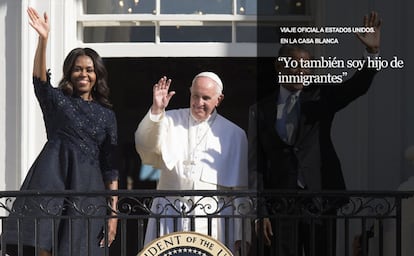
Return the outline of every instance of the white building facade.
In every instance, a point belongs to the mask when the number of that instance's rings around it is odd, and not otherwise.
[[[258,3],[254,0],[180,0],[132,0],[128,1],[94,0],[0,0],[0,9],[0,65],[0,190],[14,190],[18,189],[27,171],[41,149],[46,139],[41,112],[32,90],[31,71],[37,40],[35,31],[29,26],[26,10],[29,5],[41,12],[47,12],[50,17],[51,29],[47,56],[48,66],[53,68],[52,82],[56,85],[61,75],[61,68],[65,55],[74,47],[92,47],[104,58],[133,57],[240,57],[275,56],[278,47],[270,44],[259,46],[256,37]],[[277,29],[280,24],[291,25],[297,24],[338,26],[342,24],[361,25],[361,16],[373,9],[378,10],[383,18],[383,46],[381,51],[385,59],[398,56],[405,61],[404,69],[382,71],[377,77],[370,92],[338,115],[333,135],[343,164],[347,184],[350,189],[394,189],[412,173],[412,167],[403,157],[404,149],[414,143],[414,103],[411,99],[414,93],[407,70],[413,70],[413,54],[407,48],[414,43],[412,38],[405,36],[408,31],[409,10],[414,10],[412,1],[400,1],[392,3],[384,1],[317,1],[269,1],[269,6],[262,5],[272,13],[283,7],[282,3],[289,2],[299,9],[306,5],[304,13],[282,13],[262,20],[269,31]],[[316,49],[318,53],[342,58],[359,56],[363,50],[355,38],[350,36],[342,40],[341,46]],[[393,123],[384,123],[384,116],[391,118]]]

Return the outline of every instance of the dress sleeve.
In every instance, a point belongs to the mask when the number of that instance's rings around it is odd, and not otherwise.
[[[107,134],[104,142],[101,149],[100,156],[101,167],[103,175],[104,182],[109,182],[117,180],[119,175],[118,168],[118,158],[117,135],[117,125],[116,118],[114,112],[110,110],[109,118],[107,120],[108,124],[107,125]]]
[[[56,88],[53,87],[50,82],[50,72],[48,71],[46,75],[47,75],[47,81],[41,81],[39,77],[33,77],[33,79],[34,91],[37,99],[44,114],[54,110],[60,94],[62,94],[61,91]]]

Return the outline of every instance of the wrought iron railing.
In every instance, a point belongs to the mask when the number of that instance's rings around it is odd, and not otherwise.
[[[76,192],[4,191],[0,193],[0,213],[2,228],[8,223],[15,223],[20,235],[25,231],[24,220],[31,220],[37,232],[42,229],[42,225],[52,225],[54,233],[52,234],[53,248],[57,248],[62,241],[59,241],[58,227],[59,221],[64,220],[73,223],[77,221],[86,221],[85,223],[98,219],[106,221],[111,218],[118,218],[117,238],[110,248],[106,247],[105,255],[128,256],[135,255],[145,247],[144,238],[148,219],[154,219],[157,227],[167,218],[171,219],[174,227],[178,229],[182,220],[188,220],[187,229],[194,230],[197,220],[206,220],[208,236],[212,234],[212,224],[215,219],[223,220],[225,227],[229,227],[228,222],[236,219],[240,220],[242,240],[247,240],[251,234],[250,248],[242,247],[240,255],[259,256],[265,255],[265,247],[261,221],[269,217],[277,231],[280,225],[289,222],[295,223],[306,222],[311,227],[309,231],[312,235],[313,227],[325,222],[335,226],[333,237],[339,238],[334,242],[325,245],[335,251],[335,255],[344,256],[376,255],[387,255],[398,256],[402,255],[402,214],[404,210],[402,202],[411,198],[414,193],[408,192],[338,192],[334,191],[319,193],[300,191],[269,191],[265,192],[249,191],[165,191],[143,190],[120,190],[116,191]],[[99,205],[89,203],[91,198],[110,198],[115,195],[119,197],[117,209],[111,209],[108,204],[103,203]],[[230,248],[234,246],[227,243],[233,231],[225,228],[221,241]],[[23,242],[18,234],[16,255],[25,255]],[[12,204],[16,198],[26,198],[25,203],[18,206]],[[272,244],[277,246],[282,233],[272,236]],[[151,208],[154,198],[164,202]],[[80,246],[67,239],[68,248]],[[6,242],[2,234],[1,241],[1,248],[5,248]],[[355,239],[359,239],[360,248],[356,248]],[[313,255],[318,255],[317,251],[311,249]],[[83,227],[88,231],[88,223]],[[0,255],[6,255],[3,249]],[[104,232],[108,231],[104,224]],[[257,235],[254,228],[258,229]]]

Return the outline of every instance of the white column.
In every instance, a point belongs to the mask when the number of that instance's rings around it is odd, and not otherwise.
[[[37,34],[35,30],[30,27],[26,13],[27,6],[33,6],[41,15],[45,12],[48,14],[50,23],[50,33],[47,51],[47,68],[51,69],[52,76],[51,79],[52,85],[57,86],[58,83],[62,76],[62,67],[64,59],[68,52],[78,44],[76,40],[76,2],[81,0],[41,0],[33,1],[28,0],[23,1],[21,35],[22,39],[21,58],[21,84],[22,88],[21,93],[21,138],[20,183],[24,180],[27,172],[41,150],[46,141],[46,134],[41,110],[35,97],[32,82],[32,77],[33,59],[35,54],[37,43]]]
[[[19,1],[7,0],[0,2],[0,38],[0,74],[2,74],[0,78],[0,172],[0,189],[5,190],[16,189],[19,179],[19,175],[18,171],[20,162],[20,142],[19,138],[20,126],[20,68],[20,53],[19,42],[21,41],[20,32],[21,17],[20,12],[22,3]]]
[[[38,38],[36,31],[30,27],[26,11],[29,6],[35,8],[42,16],[45,11],[49,15],[51,24],[53,24],[54,19],[50,12],[50,1],[34,1],[27,0],[22,1],[21,18],[21,75],[21,137],[20,135],[21,142],[20,177],[20,184],[24,179],[27,172],[33,162],[40,151],[45,141],[45,132],[40,108],[35,97],[32,82],[32,77],[33,61],[37,44]],[[47,56],[47,66],[49,66],[50,60],[50,48],[49,46]],[[48,41],[52,41],[51,37]]]

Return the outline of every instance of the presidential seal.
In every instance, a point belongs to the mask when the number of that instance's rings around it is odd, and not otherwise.
[[[140,252],[139,252],[137,256],[233,256],[230,250],[224,246],[221,242],[209,236],[200,233],[185,231],[187,232],[174,232],[156,239],[151,242]]]

